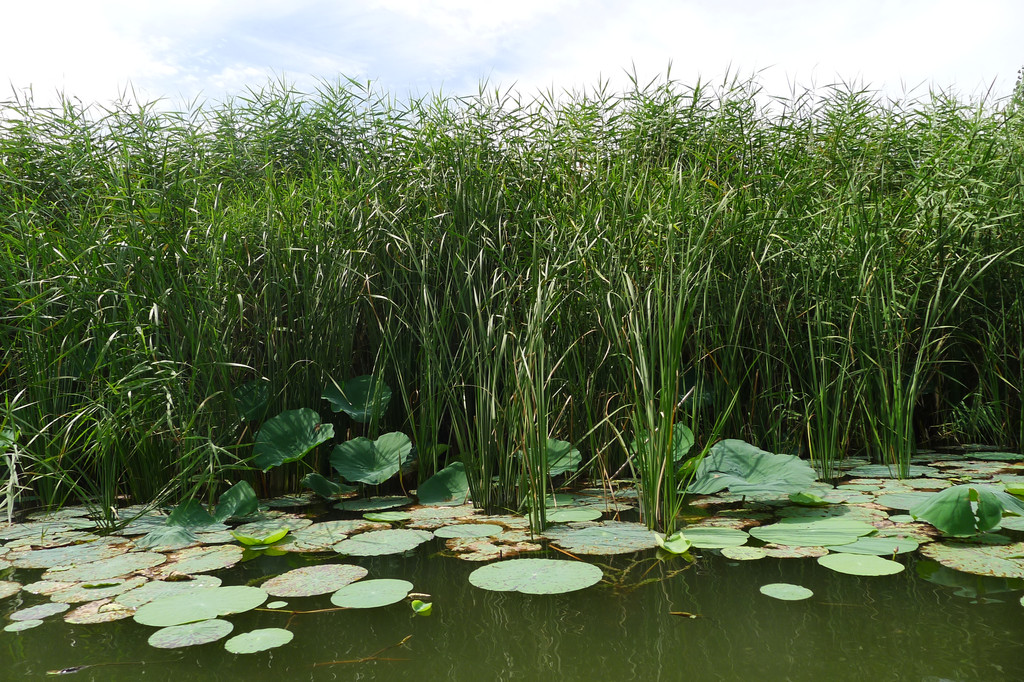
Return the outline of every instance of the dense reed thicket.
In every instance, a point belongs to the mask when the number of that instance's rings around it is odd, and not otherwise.
[[[475,501],[486,506],[514,506],[545,491],[546,438],[569,440],[581,451],[590,477],[632,472],[652,491],[645,515],[669,517],[678,500],[670,456],[673,422],[692,426],[698,452],[720,436],[744,438],[770,451],[802,453],[827,477],[840,457],[855,452],[905,466],[918,443],[969,441],[1019,447],[1024,439],[1024,216],[1024,113],[1012,102],[967,102],[943,93],[905,103],[838,86],[770,100],[750,81],[690,87],[660,80],[617,95],[601,88],[560,97],[485,90],[478,97],[399,100],[352,82],[324,85],[310,96],[274,84],[225,103],[171,113],[146,104],[87,109],[69,98],[56,110],[10,100],[0,112],[0,306],[2,427],[14,444],[7,451],[9,490],[25,485],[47,505],[82,497],[111,507],[119,495],[145,501],[213,488],[246,462],[257,423],[241,419],[232,391],[259,377],[270,383],[271,413],[304,406],[329,414],[320,394],[327,383],[373,372],[397,395],[381,422],[363,426],[336,418],[336,434],[403,430],[418,448],[420,480],[457,458],[465,463]],[[322,467],[327,455],[317,453],[301,466]]]

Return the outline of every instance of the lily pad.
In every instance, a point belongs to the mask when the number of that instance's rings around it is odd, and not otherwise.
[[[165,578],[174,574],[183,574],[188,575],[213,571],[233,566],[242,559],[243,548],[237,545],[215,545],[190,548],[171,554],[169,562],[158,569],[155,573],[156,578]]]
[[[288,643],[293,639],[294,635],[291,631],[280,628],[263,628],[240,634],[233,637],[225,642],[225,649],[231,653],[238,654],[249,654],[267,650],[281,646]]]
[[[234,533],[255,538],[266,537],[272,533],[279,532],[281,528],[287,528],[291,533],[313,525],[312,520],[304,517],[284,514],[245,523],[234,529]]]
[[[378,497],[363,498],[343,501],[335,505],[335,507],[342,510],[360,512],[386,510],[404,506],[412,503],[412,498],[405,496],[382,496]]]
[[[361,519],[339,520],[316,523],[306,528],[295,531],[277,546],[288,551],[303,552],[328,551],[334,545],[346,539],[352,534],[370,530],[386,529],[382,524]]]
[[[427,531],[411,529],[392,529],[366,532],[349,538],[333,546],[333,550],[341,554],[359,556],[375,556],[402,553],[411,550],[432,538],[433,534]]]
[[[873,555],[841,553],[837,554],[828,554],[817,559],[819,564],[839,573],[862,576],[874,576],[891,575],[903,571],[905,567],[901,563]]]
[[[31,569],[47,569],[60,566],[68,566],[84,564],[103,559],[121,555],[126,553],[127,547],[124,543],[110,543],[101,541],[82,544],[46,549],[31,550],[20,553],[10,559],[16,568]]]
[[[862,554],[881,556],[889,556],[917,551],[919,543],[911,539],[879,536],[861,536],[853,543],[831,546],[832,551],[843,553]]]
[[[382,381],[371,375],[363,375],[345,381],[340,384],[331,383],[322,393],[322,398],[329,401],[334,412],[346,412],[355,422],[366,423],[383,415],[392,397],[392,390]]]
[[[601,518],[603,514],[601,510],[593,507],[581,507],[577,508],[554,508],[546,510],[546,520],[551,523],[561,523],[578,522],[595,521]]]
[[[54,592],[50,596],[51,602],[74,603],[87,602],[117,596],[130,590],[138,588],[147,582],[147,578],[140,576],[127,579],[116,578],[94,583],[77,583],[65,589]]]
[[[687,526],[683,531],[686,538],[690,540],[694,547],[706,549],[720,549],[728,547],[736,547],[744,545],[749,540],[749,535],[745,532],[734,528],[705,526]]]
[[[368,512],[364,514],[364,518],[369,521],[388,522],[386,523],[399,522],[409,520],[411,517],[408,512],[396,511],[381,511],[377,512]]]
[[[403,600],[413,588],[413,584],[405,580],[391,579],[375,579],[356,582],[339,589],[332,595],[331,602],[337,606],[347,608],[374,608],[389,605]]]
[[[16,594],[22,589],[22,584],[15,581],[4,580],[0,580],[0,600]]]
[[[163,627],[152,634],[147,640],[150,645],[157,648],[172,649],[205,644],[219,640],[228,635],[234,627],[231,622],[219,619],[211,619],[186,624]]]
[[[722,555],[730,559],[739,561],[754,560],[762,559],[768,556],[767,551],[761,547],[741,546],[739,547],[726,547],[721,550]]]
[[[899,472],[898,467],[892,465],[878,464],[873,465],[864,465],[853,468],[848,472],[850,476],[859,477],[890,478],[899,478]],[[934,476],[939,473],[937,469],[927,466],[909,465],[908,477],[925,477]]]
[[[608,521],[581,528],[565,527],[548,528],[545,532],[549,539],[562,548],[577,554],[604,555],[627,553],[653,548],[657,546],[656,536],[642,524],[628,522]]]
[[[482,524],[469,523],[465,524],[460,524],[450,525],[439,528],[434,532],[437,537],[444,538],[470,538],[491,537],[501,534],[504,529],[500,526],[493,524]]]
[[[382,435],[374,441],[364,437],[358,437],[336,446],[330,457],[331,466],[345,479],[370,485],[380,485],[397,473],[412,460],[412,444],[408,436],[400,432],[390,432]]]
[[[983,545],[961,542],[934,542],[921,547],[920,553],[951,569],[971,574],[1007,578],[1024,578],[1024,542],[1001,545]]]
[[[161,627],[183,624],[216,618],[220,616],[248,611],[262,605],[268,598],[267,592],[260,588],[244,586],[198,588],[178,595],[157,599],[142,606],[136,611],[134,618],[139,624]]]
[[[74,625],[92,625],[98,623],[109,623],[131,617],[136,611],[109,598],[99,599],[80,606],[64,614],[64,622]]]
[[[9,619],[15,621],[42,619],[55,615],[63,613],[70,609],[70,605],[66,603],[61,603],[48,602],[18,610],[8,615]]]
[[[332,424],[322,423],[319,415],[308,407],[283,412],[264,422],[257,433],[253,449],[252,464],[265,471],[285,463],[301,460],[310,450],[334,437]]]
[[[95,582],[111,578],[120,577],[139,571],[157,566],[165,562],[166,558],[163,554],[151,552],[129,552],[120,555],[69,567],[56,567],[48,570],[41,576],[45,580],[54,580],[70,582]]]
[[[270,595],[277,597],[297,597],[318,595],[333,592],[366,576],[368,572],[364,567],[344,564],[321,564],[296,568],[264,582],[260,587]]]
[[[15,632],[27,630],[41,625],[45,622],[40,619],[32,619],[28,620],[16,621],[8,624],[3,628],[5,632]]]
[[[750,534],[763,541],[777,544],[795,546],[824,546],[848,544],[854,542],[858,537],[875,532],[876,528],[862,521],[840,517],[827,517],[818,519],[787,518],[770,525],[752,528]]]
[[[132,590],[117,595],[114,600],[126,607],[134,609],[157,599],[179,595],[198,588],[219,587],[222,582],[219,577],[206,575],[198,575],[189,580],[168,581],[154,580]]]
[[[603,575],[601,568],[584,562],[546,559],[514,559],[490,564],[477,569],[469,575],[469,582],[479,588],[495,591],[513,591],[529,594],[558,594],[587,588],[599,582]]]
[[[762,594],[776,599],[788,601],[796,601],[806,599],[813,596],[813,591],[807,588],[797,585],[786,583],[772,583],[761,586],[759,590]]]
[[[687,493],[700,494],[716,493],[728,487],[731,493],[746,495],[757,493],[786,494],[801,491],[816,480],[816,474],[807,462],[793,455],[775,454],[760,449],[741,440],[727,439],[715,444],[698,466],[693,480],[687,489]]]

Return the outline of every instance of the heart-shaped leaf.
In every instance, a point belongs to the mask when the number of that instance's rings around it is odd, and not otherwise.
[[[361,437],[343,443],[335,447],[330,459],[332,467],[347,480],[372,485],[380,485],[397,473],[400,469],[412,459],[412,443],[406,435],[399,432],[385,433],[374,441]]]
[[[299,460],[314,448],[333,437],[333,425],[322,423],[318,414],[311,409],[302,408],[282,412],[264,423],[257,434],[254,445],[252,463],[264,471],[285,463]]]

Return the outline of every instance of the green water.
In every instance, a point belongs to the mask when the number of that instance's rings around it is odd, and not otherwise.
[[[47,680],[46,670],[91,666],[60,680],[418,680],[792,680],[1007,681],[1024,679],[1024,614],[1019,591],[996,592],[1006,581],[967,578],[965,582],[990,592],[982,598],[956,595],[956,589],[927,582],[917,575],[914,557],[901,558],[909,570],[895,576],[861,578],[836,574],[806,558],[733,562],[706,550],[698,563],[672,578],[634,588],[601,586],[566,595],[540,596],[488,592],[469,585],[467,575],[479,565],[420,550],[411,556],[345,560],[367,566],[371,576],[413,580],[416,590],[432,594],[433,616],[415,617],[406,602],[383,608],[294,615],[289,625],[296,639],[280,649],[244,656],[226,653],[221,642],[167,652],[149,647],[145,641],[153,630],[128,620],[98,625],[70,626],[57,617],[22,633],[0,633],[0,680]],[[262,557],[220,574],[227,586],[301,565],[301,556]],[[768,582],[791,582],[814,590],[807,601],[783,602],[759,594],[758,587]],[[238,633],[257,627],[285,627],[288,614],[252,612],[228,617]],[[328,596],[290,599],[289,608],[308,610],[331,607]],[[600,559],[618,570],[653,556],[653,552]],[[407,643],[379,654],[392,659],[313,666],[317,663],[359,660],[408,638]],[[0,601],[0,616],[31,603],[19,596]],[[22,570],[7,579],[33,581],[40,572]],[[672,610],[700,614],[694,619],[669,614]],[[669,568],[661,564],[646,577],[660,576]],[[645,563],[630,574],[634,579],[651,564]]]

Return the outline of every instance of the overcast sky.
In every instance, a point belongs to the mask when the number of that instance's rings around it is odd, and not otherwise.
[[[644,80],[663,75],[671,62],[673,78],[691,86],[698,79],[718,82],[727,71],[746,76],[756,71],[769,94],[787,95],[790,83],[819,87],[840,79],[882,90],[893,96],[926,94],[930,85],[973,97],[992,87],[996,96],[1010,93],[1024,59],[1024,4],[1019,0],[675,0],[422,0],[29,0],[6,2],[2,13],[5,27],[0,45],[0,75],[6,82],[0,101],[31,85],[37,103],[51,103],[59,91],[87,102],[109,103],[130,87],[144,100],[159,98],[172,107],[194,99],[217,101],[279,78],[310,92],[318,79],[335,81],[340,75],[373,82],[391,94],[475,93],[482,81],[528,94],[553,87],[557,91],[593,86],[603,79],[620,90],[633,68]]]

